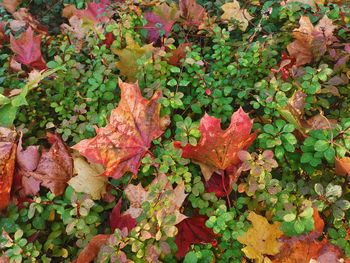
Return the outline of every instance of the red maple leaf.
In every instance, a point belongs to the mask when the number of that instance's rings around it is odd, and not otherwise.
[[[11,48],[15,54],[15,59],[16,61],[29,67],[29,68],[33,68],[41,70],[46,69],[46,63],[43,58],[41,53],[40,46],[41,39],[40,35],[35,36],[31,27],[28,27],[26,31],[21,34],[20,38],[16,39],[11,35],[10,40]]]
[[[34,171],[32,166],[29,170],[25,170],[29,168],[25,163],[30,160],[24,160],[24,158],[28,158],[28,152],[23,156],[19,155],[21,162],[19,162],[19,173],[22,178],[23,187],[32,193],[31,191],[38,188],[37,181],[41,182],[42,185],[48,188],[56,195],[62,195],[68,182],[73,174],[73,162],[70,154],[66,146],[60,137],[56,134],[47,133],[48,142],[53,146],[48,150],[44,150]],[[36,151],[32,147],[30,151]]]
[[[84,140],[72,147],[77,150],[91,162],[103,164],[107,170],[102,174],[105,176],[112,176],[117,179],[124,175],[125,172],[129,171],[136,175],[137,174],[141,159],[148,150],[152,141],[163,133],[159,116],[160,112],[160,105],[157,100],[161,95],[161,91],[157,91],[149,101],[142,96],[138,84],[128,84],[120,80],[119,84],[121,91],[121,99],[117,108],[112,111],[109,122],[105,128],[96,128],[97,135],[91,139]]]
[[[86,20],[91,21],[95,24],[97,24],[103,22],[108,22],[110,14],[111,13],[107,12],[107,8],[109,1],[101,1],[100,3],[96,3],[94,2],[88,3],[86,9],[82,10],[77,10],[75,11],[75,15],[80,18]]]
[[[181,60],[185,58],[186,56],[186,47],[190,47],[193,45],[190,43],[181,43],[176,49],[171,52],[172,56],[168,58],[168,63],[171,65],[176,66],[180,66],[181,64]]]
[[[129,231],[130,231],[135,227],[137,223],[135,219],[130,216],[132,215],[126,214],[122,215],[120,211],[121,209],[121,203],[122,199],[120,199],[117,203],[115,207],[113,209],[110,215],[109,220],[110,227],[112,232],[117,228],[121,230],[126,227],[128,230]]]
[[[178,248],[176,255],[177,258],[180,259],[185,256],[189,249],[192,244],[197,244],[212,243],[216,247],[216,239],[217,235],[209,228],[205,226],[205,223],[208,218],[205,216],[198,216],[194,217],[185,219],[175,226],[178,228],[178,233],[175,239],[175,242]]]
[[[189,26],[193,26],[198,27],[203,23],[208,16],[207,15],[205,8],[204,8],[195,1],[197,0],[179,0],[179,4],[181,15],[185,20],[185,24]]]
[[[215,171],[228,169],[235,165],[237,165],[240,161],[237,155],[239,151],[247,148],[255,139],[256,133],[251,134],[252,125],[252,121],[246,113],[245,113],[241,107],[239,110],[233,113],[230,126],[226,130],[222,130],[220,126],[220,119],[212,117],[207,114],[201,119],[199,129],[202,135],[198,144],[195,146],[188,144],[184,147],[181,146],[179,142],[175,142],[175,146],[182,149],[182,157],[191,159],[200,165],[204,178],[208,181],[213,173]]]

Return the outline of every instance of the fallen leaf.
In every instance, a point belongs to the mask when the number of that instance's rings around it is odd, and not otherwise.
[[[44,34],[44,35],[48,34],[48,29],[47,27],[43,25],[30,14],[27,8],[20,8],[20,9],[12,14],[15,20],[15,21],[22,22],[26,24],[31,27],[34,31],[40,34]]]
[[[131,172],[135,175],[137,175],[141,160],[151,145],[152,140],[158,138],[163,132],[160,128],[160,104],[157,102],[162,93],[158,90],[150,100],[145,99],[142,95],[137,83],[133,84],[124,83],[120,79],[119,84],[121,91],[121,99],[117,108],[112,111],[108,124],[103,128],[96,128],[96,137],[84,140],[72,147],[77,150],[91,162],[101,164],[105,166],[106,170],[103,174],[105,176],[111,176],[117,179],[121,177],[127,172]]]
[[[244,235],[238,237],[237,240],[242,244],[246,245],[242,250],[249,259],[253,259],[257,262],[263,262],[264,255],[275,255],[279,253],[280,247],[283,245],[277,240],[284,234],[280,229],[280,222],[274,222],[273,224],[269,224],[269,223],[265,217],[258,215],[253,212],[250,212],[247,219],[252,222],[252,227],[250,227]]]
[[[178,248],[176,255],[177,258],[180,259],[186,255],[189,250],[191,245],[196,244],[211,243],[215,245],[216,243],[217,235],[210,228],[206,227],[205,222],[209,219],[205,216],[194,216],[196,217],[188,218],[184,219],[184,220],[175,226],[178,228],[178,233],[175,238],[175,242]]]
[[[33,31],[30,26],[28,29],[20,35],[20,38],[16,39],[11,35],[10,38],[11,48],[15,54],[15,60],[20,63],[25,65],[31,68],[36,68],[34,69],[42,70],[46,69],[46,63],[43,58],[41,52],[40,47],[41,37],[38,35],[34,37]]]
[[[313,0],[287,0],[286,3],[298,2],[299,3],[308,5],[314,8],[318,7],[317,6],[317,4],[322,4],[324,3],[321,3],[325,1],[315,0],[317,1]]]
[[[11,14],[15,12],[18,6],[21,2],[21,0],[3,0],[2,3],[3,6],[7,12],[11,13]]]
[[[336,158],[335,161],[335,171],[337,175],[346,176],[350,176],[350,157],[345,157],[341,158]]]
[[[71,4],[69,4],[65,6],[62,11],[62,17],[69,19],[70,18],[76,13],[77,9],[76,9],[75,5]]]
[[[34,171],[36,168],[38,164],[40,159],[39,146],[33,146],[33,145],[28,147],[24,151],[22,144],[22,137],[23,135],[21,133],[18,144],[17,148],[16,157],[17,166],[21,169],[23,169],[27,171]]]
[[[50,143],[52,147],[47,151],[43,151],[39,161],[38,165],[34,171],[22,171],[22,176],[31,177],[41,182],[41,186],[42,185],[50,189],[53,194],[57,195],[61,195],[64,191],[68,182],[72,176],[73,172],[73,166],[72,159],[69,152],[67,148],[61,139],[56,134],[52,134],[48,133],[47,136]]]
[[[108,178],[99,175],[103,172],[103,169],[99,169],[99,167],[91,165],[82,158],[80,157],[73,157],[74,169],[74,173],[77,176],[72,177],[67,183],[77,192],[82,192],[91,195],[92,199],[97,200],[101,199],[101,198],[106,192],[106,186]]]
[[[181,0],[179,1],[180,13],[182,17],[183,17],[185,21],[185,25],[198,27],[205,22],[206,19],[208,19],[208,16],[205,9],[194,0]]]
[[[333,31],[337,28],[333,25],[332,21],[325,15],[314,28],[308,16],[302,16],[299,21],[300,27],[293,32],[295,40],[286,47],[291,57],[294,57],[296,60],[296,66],[304,65],[311,62],[314,58],[319,58],[325,54],[327,50],[327,47],[337,40],[333,35]]]
[[[239,23],[239,29],[242,31],[246,31],[247,28],[249,24],[249,21],[253,19],[253,18],[248,12],[246,9],[241,9],[240,6],[239,2],[237,0],[233,0],[233,2],[222,4],[221,8],[224,12],[222,16],[221,15],[221,20],[227,22],[233,19],[238,21]]]
[[[8,205],[10,199],[10,195],[13,179],[15,166],[16,148],[16,141],[17,133],[11,129],[0,127],[0,210],[5,209]]]
[[[82,19],[85,22],[96,24],[104,22],[104,23],[109,21],[111,14],[107,8],[107,4],[102,2],[99,3],[93,2],[89,3],[87,3],[87,7],[84,10],[76,9],[75,14],[78,18]]]
[[[202,135],[197,145],[195,146],[188,144],[183,148],[179,142],[175,142],[175,146],[182,149],[182,157],[191,159],[200,165],[203,175],[206,181],[209,180],[214,171],[227,169],[239,163],[240,161],[237,155],[239,151],[247,148],[255,140],[256,134],[251,134],[252,125],[252,121],[246,113],[240,108],[231,116],[231,124],[226,130],[222,130],[220,126],[220,119],[212,117],[207,114],[201,119],[199,129]]]
[[[8,38],[5,33],[5,29],[6,23],[1,21],[0,22],[0,48],[2,48],[2,45],[9,40],[8,39]]]
[[[110,237],[110,235],[103,234],[99,234],[99,235],[94,236],[89,242],[87,246],[81,251],[76,261],[76,263],[88,263],[93,262],[94,258],[95,259],[99,252],[102,246],[106,244],[106,243]]]
[[[113,52],[119,56],[119,60],[116,64],[116,67],[120,70],[120,74],[127,77],[128,81],[134,82],[137,78],[136,76],[139,69],[136,61],[144,56],[149,56],[153,53],[154,48],[152,44],[145,45],[141,47],[129,36],[127,36],[126,39],[127,46],[123,49],[112,49]]]
[[[144,17],[148,23],[144,27],[148,32],[148,37],[149,41],[153,42],[159,39],[161,31],[164,35],[164,36],[168,37],[171,31],[174,24],[179,17],[179,12],[176,5],[169,5],[165,3],[161,4],[161,5],[154,7],[153,11],[144,13]]]
[[[121,203],[122,199],[119,199],[119,200],[116,205],[113,209],[109,217],[109,223],[112,233],[117,228],[121,230],[125,228],[130,232],[137,224],[136,220],[129,214],[122,214],[120,210],[121,210]]]
[[[174,50],[170,53],[172,54],[171,57],[168,58],[168,64],[175,66],[180,66],[181,64],[181,60],[185,58],[186,56],[186,50],[188,46],[189,48],[193,45],[190,43],[182,43]]]
[[[316,262],[320,263],[341,262],[340,260],[343,256],[342,251],[328,242],[327,237],[320,241],[318,240],[322,235],[325,224],[319,213],[317,209],[314,209],[313,217],[314,221],[314,229],[310,233],[302,235],[298,237],[294,237],[288,238],[283,237],[280,239],[283,244],[278,254],[274,256],[272,262],[277,263],[307,263]]]
[[[140,183],[136,186],[131,184],[126,187],[124,191],[127,198],[130,202],[130,208],[124,213],[130,215],[135,219],[139,217],[143,211],[142,204],[147,201],[151,204],[158,203],[156,204],[163,208],[156,212],[155,217],[159,219],[171,214],[176,217],[176,225],[186,218],[186,216],[180,213],[180,209],[187,195],[184,191],[185,187],[183,182],[177,185],[174,189],[165,174],[160,174],[144,189]],[[150,188],[157,184],[157,189],[160,189],[160,191],[157,195],[149,194]]]
[[[230,194],[232,190],[232,185],[230,181],[230,177],[225,175],[216,173],[214,172],[213,174],[208,181],[205,182],[205,188],[206,192],[213,193],[218,197],[224,197]]]

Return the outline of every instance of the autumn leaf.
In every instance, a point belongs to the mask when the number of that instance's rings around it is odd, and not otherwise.
[[[76,261],[76,263],[88,263],[93,262],[94,258],[95,259],[99,252],[102,246],[106,244],[111,235],[101,234],[94,236],[89,242],[87,246],[81,251]]]
[[[191,245],[196,244],[211,243],[215,246],[216,242],[217,235],[210,228],[206,227],[205,222],[209,219],[205,216],[194,216],[196,217],[188,218],[184,219],[184,220],[175,226],[178,228],[178,234],[176,235],[175,242],[178,248],[176,255],[177,258],[180,259],[186,255],[189,250]]]
[[[233,0],[233,2],[226,3],[221,6],[221,8],[224,12],[222,16],[221,15],[221,20],[227,22],[233,19],[238,21],[239,22],[239,26],[238,26],[241,31],[246,31],[247,28],[249,24],[249,21],[253,19],[253,18],[248,12],[246,9],[241,9],[240,6],[239,2],[237,0]]]
[[[208,18],[206,11],[203,7],[196,2],[196,0],[181,0],[179,1],[180,13],[182,17],[183,17],[185,21],[185,25],[190,26],[198,27],[205,22]]]
[[[26,31],[21,34],[20,38],[16,39],[11,35],[10,38],[11,48],[15,54],[15,60],[20,63],[25,65],[31,68],[34,68],[40,70],[46,69],[46,63],[43,58],[41,53],[40,46],[41,38],[39,35],[35,36],[30,26]]]
[[[21,2],[21,0],[3,0],[2,2],[2,6],[4,7],[7,12],[11,13],[11,14],[15,12],[18,6]]]
[[[187,217],[185,215],[181,214],[180,209],[187,195],[186,195],[184,191],[185,187],[183,182],[179,183],[174,189],[165,174],[160,174],[150,183],[145,190],[141,184],[135,185],[130,184],[125,188],[124,192],[127,198],[130,202],[130,208],[124,213],[132,216],[132,217],[136,219],[141,215],[143,211],[142,204],[147,201],[151,204],[156,203],[163,208],[154,215],[159,220],[167,215],[172,215],[176,216],[175,223],[178,224]],[[157,189],[160,189],[161,194],[157,195],[153,195],[149,193],[151,188],[157,184]]]
[[[112,233],[117,228],[121,230],[125,229],[126,227],[128,231],[131,231],[137,224],[136,220],[129,214],[121,213],[121,207],[122,199],[119,199],[119,200],[116,205],[113,209],[109,217],[109,223]]]
[[[5,29],[6,23],[1,21],[0,22],[0,48],[2,48],[2,46],[7,40],[8,42],[8,38],[5,33]]]
[[[119,56],[119,60],[116,64],[116,67],[120,70],[120,74],[127,77],[128,81],[134,82],[137,78],[138,69],[137,60],[145,56],[150,56],[155,48],[151,44],[145,45],[141,47],[129,36],[127,36],[126,39],[127,46],[123,49],[112,49],[113,52]]]
[[[287,0],[286,3],[298,2],[299,3],[309,5],[314,8],[316,8],[318,3],[319,4],[323,5],[324,4],[324,0]]]
[[[161,4],[161,5],[154,7],[153,11],[144,13],[144,17],[148,23],[144,27],[148,32],[148,37],[149,41],[153,42],[159,39],[161,33],[168,37],[171,31],[174,24],[179,17],[179,12],[177,8],[174,4],[170,6],[165,3]]]
[[[142,95],[137,83],[133,84],[124,83],[120,79],[119,84],[121,91],[121,99],[117,108],[112,111],[108,124],[103,128],[96,128],[96,137],[84,140],[72,147],[77,150],[91,162],[101,164],[105,166],[106,170],[102,175],[107,176],[111,176],[117,179],[124,175],[127,171],[137,175],[141,160],[151,145],[152,140],[158,138],[163,132],[160,128],[160,105],[157,100],[161,95],[161,91],[157,91],[150,100],[145,99]]]
[[[308,16],[302,16],[299,21],[300,27],[293,32],[295,40],[286,47],[291,57],[295,57],[297,66],[303,65],[311,62],[314,58],[319,58],[325,54],[327,50],[327,47],[337,40],[333,35],[333,31],[337,28],[333,25],[332,21],[325,15],[314,28]]]
[[[93,2],[89,3],[87,3],[87,6],[85,10],[76,9],[74,14],[79,18],[83,20],[85,21],[83,22],[91,23],[95,25],[99,23],[106,22],[108,22],[111,15],[111,11],[110,13],[108,9],[107,11],[107,4],[102,2],[99,3]]]
[[[246,245],[242,250],[249,259],[254,259],[258,262],[263,262],[264,255],[274,255],[278,254],[279,250],[282,245],[278,240],[284,233],[280,230],[280,222],[274,222],[273,224],[269,224],[269,223],[265,217],[258,215],[253,212],[250,212],[247,219],[252,222],[252,225],[244,235],[238,237],[237,240],[242,244]]]
[[[39,192],[40,188],[40,181],[32,177],[25,176],[26,172],[31,172],[35,170],[38,165],[40,158],[39,147],[31,145],[24,150],[22,146],[22,133],[17,146],[16,160],[17,172],[16,170],[15,178],[17,179],[18,183],[14,185],[15,191],[19,193],[20,196],[35,195]]]
[[[44,35],[48,34],[48,28],[42,24],[30,14],[27,8],[20,8],[20,9],[12,14],[15,20],[11,22],[11,26],[13,22],[14,23],[23,24],[29,26],[36,32],[39,34],[43,34]]]
[[[176,49],[171,52],[171,56],[168,59],[168,64],[175,66],[180,66],[181,64],[181,60],[185,58],[186,56],[186,50],[187,46],[189,48],[193,45],[190,43],[181,43]]]
[[[14,173],[15,166],[16,148],[16,141],[17,133],[11,129],[0,127],[0,211],[7,207],[10,199],[10,193],[12,185]]]
[[[337,175],[346,176],[350,176],[350,158],[348,157],[344,157],[342,158],[336,158],[335,161],[335,171]]]
[[[231,184],[230,183],[230,178],[227,176],[221,174],[215,173],[213,173],[213,174],[209,180],[205,182],[205,186],[206,192],[213,193],[218,197],[224,197],[232,191],[232,187],[229,187]],[[229,189],[225,191],[226,186],[228,187],[230,188]]]
[[[73,157],[74,167],[74,172],[76,175],[69,180],[68,183],[77,192],[83,192],[89,194],[95,200],[99,200],[103,195],[106,191],[106,186],[108,179],[100,175],[103,171],[102,167],[97,167],[97,165],[92,165],[87,162],[81,157]]]
[[[323,129],[327,130],[329,129],[333,129],[337,122],[335,119],[328,119],[323,115],[319,113],[307,119],[305,118],[305,114],[304,110],[307,96],[303,91],[298,90],[293,94],[291,98],[288,99],[288,104],[284,107],[279,109],[280,114],[290,123],[291,123],[305,136],[309,131]]]
[[[72,176],[73,172],[73,166],[72,159],[68,150],[66,146],[58,135],[48,133],[47,136],[50,143],[52,147],[47,151],[43,151],[38,164],[34,171],[22,171],[22,176],[31,177],[41,182],[41,186],[42,185],[50,189],[53,194],[57,195],[61,195],[64,191],[68,182]]]
[[[325,224],[319,213],[317,209],[314,208],[313,216],[314,222],[314,229],[310,233],[302,235],[298,237],[284,238],[286,237],[281,238],[282,246],[279,253],[272,258],[272,262],[277,263],[292,263],[296,262],[305,263],[313,262],[314,259],[317,262],[342,262],[338,261],[343,257],[343,253],[337,248],[328,242],[327,237],[320,241],[318,240],[322,235]]]
[[[199,129],[202,135],[197,145],[195,146],[188,144],[183,148],[179,142],[175,142],[175,146],[182,149],[182,157],[191,159],[200,165],[205,180],[208,181],[214,171],[220,170],[224,170],[236,165],[240,162],[237,153],[241,150],[246,149],[254,141],[256,134],[251,134],[252,125],[252,121],[246,113],[240,108],[231,116],[231,124],[226,130],[222,130],[220,126],[220,119],[212,117],[207,114],[201,119]]]

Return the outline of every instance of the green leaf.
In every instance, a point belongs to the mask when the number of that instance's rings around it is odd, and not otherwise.
[[[313,216],[313,208],[311,207],[307,207],[303,212],[298,215],[301,217],[309,218]]]
[[[342,190],[341,186],[337,185],[334,185],[330,183],[330,184],[327,185],[326,190],[326,195],[327,199],[329,197],[334,197],[339,198],[342,194]]]
[[[295,232],[299,234],[303,233],[303,232],[305,228],[304,224],[303,224],[299,219],[295,221],[294,224],[294,230],[297,231]]]
[[[324,187],[321,185],[323,184],[317,183],[314,185],[314,189],[316,193],[320,196],[324,194]]]
[[[0,108],[0,126],[3,126],[8,127],[12,126],[15,119],[17,113],[18,107],[15,107],[10,104],[7,104],[1,107]]]
[[[296,214],[292,213],[284,215],[283,219],[287,222],[290,222],[295,220],[296,218]]]
[[[348,200],[340,199],[342,200],[337,200],[335,204],[341,209],[343,210],[347,210],[350,209],[350,202]]]
[[[335,158],[335,152],[334,148],[330,147],[325,151],[323,152],[324,156],[329,163],[333,163]]]
[[[269,124],[266,124],[263,128],[264,132],[269,133],[267,134],[275,135],[277,132],[273,125]]]
[[[198,261],[197,257],[195,252],[191,251],[187,253],[184,259],[183,263],[197,263]]]
[[[314,146],[315,151],[322,152],[326,151],[329,147],[329,145],[330,145],[328,141],[323,140],[320,140],[316,141],[316,142]]]

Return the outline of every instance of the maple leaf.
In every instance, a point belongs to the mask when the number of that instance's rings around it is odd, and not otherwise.
[[[108,12],[107,7],[108,5],[104,2],[97,3],[95,2],[90,2],[92,3],[88,3],[86,9],[82,10],[76,9],[75,11],[75,15],[79,18],[84,20],[84,21],[93,23],[95,25],[99,23],[108,22],[109,20],[109,16],[111,16],[111,12]]]
[[[83,192],[91,195],[92,199],[97,200],[101,198],[106,191],[106,186],[108,179],[99,175],[104,171],[95,165],[91,165],[82,158],[80,157],[73,157],[74,167],[74,172],[76,175],[69,180],[68,183],[77,192]]]
[[[324,16],[318,23],[316,27],[313,26],[310,20],[307,16],[302,16],[299,21],[300,27],[293,32],[295,40],[286,47],[291,57],[295,57],[297,66],[303,65],[311,62],[314,58],[318,58],[324,55],[327,51],[327,47],[337,40],[333,35],[333,32],[336,28],[328,17]]]
[[[109,223],[112,233],[117,228],[121,230],[125,229],[126,227],[128,231],[131,231],[137,224],[136,220],[129,214],[122,214],[120,210],[121,210],[121,203],[122,199],[119,199],[119,200],[116,205],[113,209],[109,217]]]
[[[338,248],[330,244],[326,238],[320,241],[317,239],[322,235],[323,231],[325,225],[323,220],[320,216],[318,210],[314,208],[313,216],[314,222],[314,229],[310,233],[302,235],[298,237],[284,238],[286,237],[281,238],[281,241],[283,244],[278,254],[274,256],[272,262],[277,263],[292,263],[296,262],[301,263],[305,263],[314,262],[311,260],[316,260],[316,262],[342,262],[338,260],[340,260],[344,254]]]
[[[186,48],[189,47],[189,48],[193,45],[190,43],[181,43],[176,49],[171,52],[172,56],[167,59],[168,64],[175,66],[180,66],[181,62],[181,60],[185,58],[186,56]]]
[[[20,38],[16,39],[11,35],[10,38],[11,48],[15,54],[15,59],[16,61],[29,67],[41,70],[46,69],[46,64],[42,56],[40,48],[41,36],[34,36],[33,31],[30,26],[26,31],[21,34]]]
[[[214,171],[220,170],[224,170],[236,165],[240,162],[237,153],[241,150],[246,149],[254,141],[256,134],[250,134],[252,127],[252,121],[246,113],[240,108],[231,116],[231,124],[226,130],[222,130],[220,126],[220,119],[212,117],[207,114],[201,119],[199,129],[202,135],[197,145],[195,146],[188,144],[183,148],[179,142],[175,142],[175,147],[182,149],[182,157],[191,159],[200,165],[205,180],[208,181]]]
[[[273,224],[269,224],[269,223],[265,217],[258,215],[253,212],[250,212],[247,219],[252,222],[252,225],[244,235],[238,237],[237,240],[242,244],[246,245],[242,250],[249,259],[254,259],[258,262],[263,262],[264,255],[274,255],[278,254],[279,250],[282,245],[278,240],[284,233],[280,230],[280,222],[274,222]]]
[[[197,0],[180,0],[179,2],[180,12],[181,16],[185,19],[185,25],[198,27],[205,22],[208,18],[205,8],[204,8],[195,1]]]
[[[186,218],[179,210],[187,195],[183,192],[185,187],[183,182],[177,185],[174,190],[172,186],[165,174],[160,174],[154,179],[150,185],[149,184],[145,190],[140,183],[136,186],[131,184],[126,187],[124,191],[126,196],[130,202],[130,208],[124,213],[130,215],[135,219],[139,217],[143,211],[142,204],[147,201],[152,204],[156,203],[162,207],[159,211],[155,211],[155,216],[158,220],[162,218],[166,215],[174,215],[176,218],[176,224],[180,222]],[[158,193],[157,195],[153,194],[150,194],[151,188],[156,185],[158,190],[159,188],[162,194]],[[162,205],[160,204],[165,203]]]
[[[0,211],[6,208],[9,202],[10,198],[10,193],[12,185],[14,173],[15,166],[16,146],[16,136],[17,136],[16,132],[8,128],[0,127]]]
[[[160,128],[160,104],[157,102],[162,93],[158,90],[150,100],[145,99],[142,95],[137,83],[131,84],[126,83],[119,80],[119,86],[121,90],[121,99],[117,108],[112,111],[108,124],[103,128],[96,128],[96,134],[95,138],[83,140],[72,148],[77,150],[91,162],[98,163],[104,165],[107,170],[102,174],[105,176],[112,176],[117,179],[124,175],[128,171],[136,175],[142,158],[148,150],[151,145],[152,140],[158,138],[163,132]]]
[[[350,158],[348,157],[344,157],[342,158],[336,158],[335,161],[335,171],[337,175],[346,176],[350,176]]]
[[[76,263],[87,263],[91,262],[95,259],[99,252],[102,246],[106,244],[111,235],[101,234],[94,236],[89,242],[87,246],[81,251],[76,261]]]
[[[16,11],[17,7],[21,2],[21,0],[3,0],[2,2],[2,6],[6,9],[5,10],[12,14]]]
[[[119,60],[116,64],[116,67],[120,70],[120,74],[127,77],[128,81],[132,82],[136,80],[136,77],[138,70],[137,60],[145,56],[149,56],[153,53],[154,48],[152,44],[145,45],[141,47],[129,36],[127,36],[126,39],[127,46],[123,49],[112,49],[113,52],[119,56]]]
[[[152,12],[145,12],[144,17],[148,23],[144,27],[148,32],[148,39],[152,42],[157,41],[162,31],[167,38],[171,31],[174,24],[179,17],[179,12],[175,5],[170,6],[165,3],[155,7]]]
[[[35,195],[39,192],[40,188],[40,181],[32,177],[25,176],[26,172],[31,172],[35,170],[38,165],[40,158],[39,147],[33,145],[28,147],[24,150],[22,146],[22,133],[21,135],[18,144],[17,148],[16,159],[17,170],[15,176],[15,181],[18,181],[14,185],[15,191],[19,193],[20,196],[25,195],[23,196],[30,195]]]
[[[286,120],[294,125],[301,133],[304,137],[310,130],[327,129],[333,129],[337,122],[336,120],[332,119],[327,119],[324,115],[320,114],[315,115],[307,119],[305,118],[304,113],[305,104],[307,95],[302,91],[298,90],[300,91],[296,91],[288,101],[287,106],[279,109],[280,113]]]
[[[64,191],[67,183],[72,176],[73,172],[73,166],[72,159],[67,148],[61,139],[56,134],[52,134],[48,133],[47,138],[51,145],[51,147],[48,151],[44,151],[41,156],[37,166],[34,171],[21,170],[22,176],[31,177],[41,182],[41,186],[42,185],[50,189],[53,194],[57,195],[61,195]]]
[[[44,35],[48,34],[48,29],[47,27],[43,25],[30,14],[27,8],[20,8],[20,9],[12,14],[15,20],[11,22],[11,28],[13,23],[16,23],[20,25],[27,25],[31,27],[34,31],[40,34],[44,34]]]
[[[233,19],[238,21],[239,23],[239,29],[242,31],[246,31],[247,28],[249,24],[249,21],[253,19],[253,18],[248,12],[246,9],[241,9],[238,1],[234,0],[233,2],[229,3],[225,3],[225,4],[221,6],[221,8],[224,12],[225,13],[221,16],[221,20],[225,21],[229,21]]]
[[[178,248],[176,255],[177,258],[180,259],[186,255],[189,250],[191,245],[196,244],[211,243],[215,246],[217,235],[210,228],[206,227],[205,222],[209,219],[205,216],[194,216],[196,217],[188,218],[184,219],[184,220],[175,226],[178,228],[178,233],[175,238],[175,242]]]

